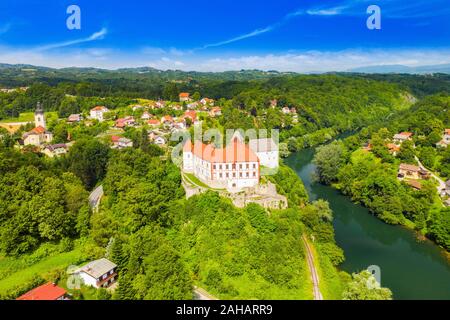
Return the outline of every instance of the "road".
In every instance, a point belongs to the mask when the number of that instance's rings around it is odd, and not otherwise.
[[[305,235],[302,235],[302,240],[304,244],[305,250],[306,248],[308,266],[310,271],[311,277],[311,279],[313,283],[313,288],[314,300],[324,300],[322,294],[321,294],[319,285],[320,281],[318,273],[314,263],[314,257],[311,249],[307,239]]]
[[[89,204],[92,210],[98,210],[98,207],[103,196],[104,194],[103,187],[102,185],[98,187],[90,194],[89,199]]]
[[[420,168],[430,173],[430,174],[439,184],[438,189],[438,193],[441,194],[445,189],[446,191],[446,184],[444,180],[443,180],[431,171],[426,168],[421,162],[418,157],[415,157],[415,158],[418,163]]]
[[[219,300],[213,296],[203,289],[202,288],[194,287],[194,300],[203,301],[208,301]]]

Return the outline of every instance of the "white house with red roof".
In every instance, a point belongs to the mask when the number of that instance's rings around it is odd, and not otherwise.
[[[179,94],[179,98],[180,102],[186,102],[191,101],[190,94],[185,92],[183,92]]]
[[[210,116],[213,117],[221,116],[222,114],[222,109],[219,107],[213,107],[210,112]]]
[[[219,189],[226,189],[231,192],[238,192],[246,188],[251,188],[257,186],[260,181],[260,161],[256,154],[246,145],[237,138],[233,138],[229,145],[224,148],[216,148],[212,145],[203,144],[201,141],[196,141],[193,145],[190,140],[184,145],[183,152],[183,171],[187,173],[191,173],[200,180],[212,188]]]
[[[396,134],[393,138],[393,142],[398,145],[400,145],[404,142],[408,141],[412,141],[413,133],[409,132],[402,132],[398,134]]]
[[[67,291],[53,283],[48,283],[33,289],[16,299],[16,300],[35,301],[47,301],[64,300],[68,300],[66,297]]]
[[[104,120],[104,115],[109,112],[109,109],[103,106],[97,106],[90,110],[90,117],[91,119],[95,119],[101,122],[105,121]]]

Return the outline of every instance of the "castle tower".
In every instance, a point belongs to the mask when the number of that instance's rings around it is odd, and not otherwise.
[[[40,102],[38,102],[37,105],[35,112],[35,127],[42,127],[46,129],[46,125],[45,121],[44,112],[43,108]]]

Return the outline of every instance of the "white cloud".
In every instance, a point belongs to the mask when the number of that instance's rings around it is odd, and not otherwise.
[[[94,33],[90,36],[86,38],[84,38],[73,40],[57,43],[44,45],[33,49],[33,51],[46,51],[54,49],[62,48],[75,45],[78,44],[95,41],[98,40],[102,40],[107,35],[108,31],[106,28],[103,28],[99,31]]]
[[[413,66],[450,63],[450,49],[437,49],[367,50],[355,49],[340,51],[289,51],[285,53],[244,55],[216,56],[209,56],[194,54],[180,58],[166,54],[150,57],[142,52],[130,53],[125,53],[115,49],[95,48],[83,49],[67,48],[63,50],[41,52],[37,51],[33,52],[11,48],[0,47],[0,62],[16,64],[20,63],[54,67],[94,67],[111,69],[127,67],[135,67],[150,66],[161,70],[178,69],[186,71],[193,71],[217,72],[233,70],[250,69],[288,71],[306,73],[313,72],[345,71],[353,68],[378,65],[400,65]]]

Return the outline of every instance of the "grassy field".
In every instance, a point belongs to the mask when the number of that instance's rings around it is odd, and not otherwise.
[[[15,118],[11,118],[0,120],[0,123],[7,123],[26,122],[33,122],[34,120],[34,113],[32,112],[28,112],[26,113],[21,113],[19,117]],[[45,115],[47,121],[58,118],[57,112],[46,112]]]
[[[42,260],[35,264],[18,270],[18,271],[11,274],[0,280],[0,294],[3,294],[14,288],[30,281],[37,275],[44,275],[52,271],[60,269],[65,269],[69,266],[80,262],[81,254],[80,250],[73,250],[73,251],[62,253],[56,255]],[[0,258],[0,268],[7,268],[11,261],[7,258]]]

